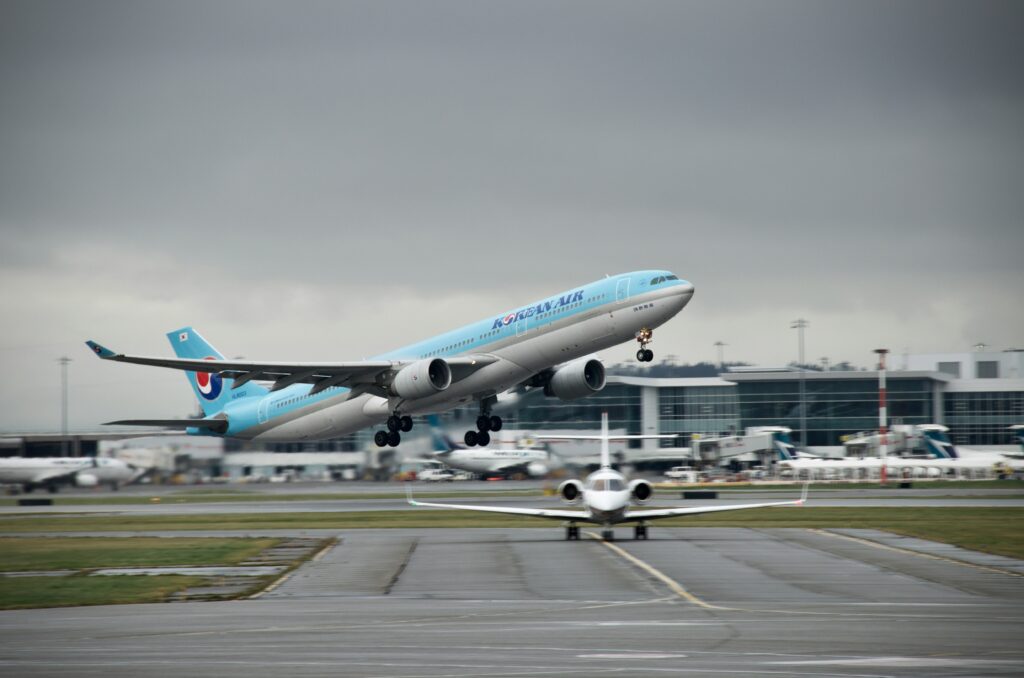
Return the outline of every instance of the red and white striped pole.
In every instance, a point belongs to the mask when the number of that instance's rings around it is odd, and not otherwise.
[[[879,376],[879,427],[880,439],[879,450],[881,463],[880,466],[880,481],[883,486],[887,481],[887,471],[886,462],[888,454],[887,451],[887,416],[886,393],[886,359],[887,349],[877,349],[873,352],[879,354],[879,364],[878,368]]]

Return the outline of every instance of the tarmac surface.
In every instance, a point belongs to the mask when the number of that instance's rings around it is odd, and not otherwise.
[[[1024,676],[1024,651],[1019,642],[1024,623],[1024,563],[868,530],[669,528],[651,525],[649,541],[632,541],[630,528],[617,529],[618,542],[606,543],[590,538],[568,543],[557,524],[547,528],[314,531],[339,537],[340,542],[255,599],[229,602],[91,607],[0,612],[0,674],[15,676],[370,676],[377,677],[630,675],[799,676]]]

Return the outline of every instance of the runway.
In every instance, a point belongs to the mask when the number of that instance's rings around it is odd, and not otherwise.
[[[11,675],[198,676],[530,676],[622,674],[757,676],[1007,676],[1024,674],[1024,652],[1018,644],[1024,616],[1024,562],[975,555],[952,547],[865,531],[716,528],[654,528],[649,541],[628,541],[629,529],[617,530],[622,541],[607,544],[591,539],[566,543],[559,528],[336,531],[341,543],[253,601],[34,610],[0,613],[0,672]]]

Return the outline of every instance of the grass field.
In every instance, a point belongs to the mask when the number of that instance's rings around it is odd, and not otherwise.
[[[656,532],[658,525],[769,528],[782,527],[805,528],[873,528],[945,542],[971,549],[1024,559],[1024,507],[900,507],[896,508],[878,507],[782,507],[669,519],[653,522],[651,529]],[[115,519],[101,516],[0,516],[0,533],[160,530],[347,529],[530,527],[548,526],[560,530],[558,521],[533,518],[424,508],[419,511],[392,511],[242,514],[187,516],[119,516]]]
[[[275,545],[280,539],[200,538],[183,536],[174,538],[138,537],[99,538],[95,537],[0,537],[0,572],[58,570],[85,570],[97,568],[149,566],[236,565]]]
[[[34,577],[0,578],[0,609],[13,609],[108,604],[162,602],[174,593],[200,584],[204,581],[202,577],[174,575],[155,576],[81,577]]]
[[[405,499],[404,487],[386,486],[381,491],[365,492],[274,493],[242,488],[225,487],[181,490],[162,492],[165,488],[155,487],[150,495],[121,495],[105,492],[90,496],[45,496],[53,500],[55,506],[95,505],[135,505],[152,503],[156,500],[167,504],[222,503],[254,501],[266,502],[351,500],[368,499]],[[500,484],[493,489],[465,491],[456,484],[445,484],[425,491],[423,484],[416,484],[416,497],[423,499],[457,496],[468,498],[512,496],[543,496],[544,490],[536,487],[524,488]],[[1013,480],[991,480],[987,481],[950,481],[914,482],[915,489],[972,489],[983,490],[996,489],[1019,490],[1024,494],[1024,482]],[[711,489],[721,493],[759,491],[790,493],[799,491],[800,484],[745,484],[713,484],[700,486],[699,489]],[[812,483],[811,490],[815,493],[857,489],[876,489],[885,497],[885,492],[897,486],[891,483],[886,488],[874,483]],[[657,483],[656,488],[657,495],[672,496],[686,489],[698,489],[698,486]],[[17,506],[18,499],[14,497],[0,497],[0,506]]]

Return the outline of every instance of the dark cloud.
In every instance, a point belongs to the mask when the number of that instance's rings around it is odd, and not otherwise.
[[[357,327],[388,318],[380,306],[404,310],[389,347],[509,305],[609,273],[648,267],[669,267],[699,284],[693,305],[669,332],[682,359],[711,358],[714,339],[732,340],[734,358],[783,363],[789,355],[788,319],[806,314],[837,359],[851,358],[863,341],[848,328],[885,327],[873,340],[936,350],[956,349],[979,334],[994,346],[1023,343],[1018,303],[1024,284],[1019,252],[1024,251],[1024,52],[1018,45],[1024,11],[1018,2],[911,2],[298,2],[5,2],[0,9],[0,268],[7,291],[2,307],[18,346],[43,333],[76,344],[86,329],[161,346],[163,330],[202,320],[247,352],[292,350],[288,322],[322,329],[294,351],[372,352]],[[751,317],[780,327],[743,347]],[[6,351],[3,365],[32,371]],[[2,406],[17,407],[16,393],[4,390]]]

